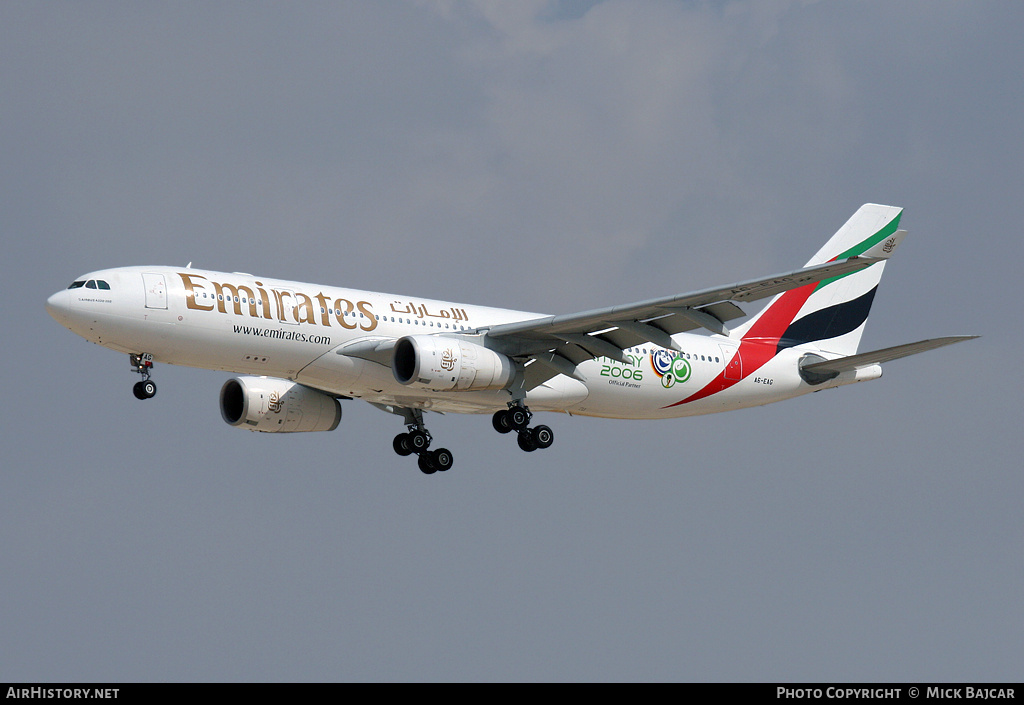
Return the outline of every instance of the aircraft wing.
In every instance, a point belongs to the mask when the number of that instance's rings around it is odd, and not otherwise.
[[[837,375],[842,372],[850,371],[893,360],[944,346],[976,338],[980,336],[951,336],[942,338],[930,339],[840,358],[806,365],[802,369],[813,373],[817,373]]]
[[[734,302],[748,302],[768,297],[812,283],[849,274],[879,262],[881,258],[858,256],[766,277],[699,291],[577,313],[553,316],[493,326],[479,331],[486,334],[491,347],[510,356],[531,358],[526,367],[526,389],[531,389],[560,373],[576,378],[575,367],[583,361],[601,356],[624,361],[624,349],[643,343],[679,350],[670,335],[700,327],[728,336],[723,322],[746,315]]]

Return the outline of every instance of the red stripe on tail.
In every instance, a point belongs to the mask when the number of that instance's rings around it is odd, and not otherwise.
[[[743,337],[737,353],[742,361],[742,379],[747,378],[774,357],[777,352],[780,339],[818,285],[814,283],[784,293],[760,315]],[[725,369],[703,388],[686,398],[662,408],[668,408],[703,399],[725,390],[736,384],[740,379],[726,379],[725,372],[731,361],[726,361]]]

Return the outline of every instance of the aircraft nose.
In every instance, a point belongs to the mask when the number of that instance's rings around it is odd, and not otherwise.
[[[70,299],[68,290],[62,290],[55,293],[48,298],[45,305],[48,313],[61,324],[66,326],[69,318],[70,308]]]

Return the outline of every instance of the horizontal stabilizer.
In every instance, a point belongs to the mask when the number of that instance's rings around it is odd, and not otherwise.
[[[890,361],[948,345],[973,339],[980,336],[951,336],[940,338],[930,339],[883,349],[810,364],[801,367],[801,371],[822,374],[836,374]]]

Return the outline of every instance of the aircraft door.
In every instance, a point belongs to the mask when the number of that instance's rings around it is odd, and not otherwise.
[[[159,309],[168,309],[165,279],[163,274],[155,273],[142,273],[145,292],[145,304],[146,308]]]
[[[720,344],[725,365],[724,372],[724,378],[727,380],[738,381],[742,379],[742,361],[739,349],[736,345]]]
[[[279,298],[280,305],[279,310],[281,317],[279,322],[298,325],[298,320],[295,311],[297,304],[294,292],[290,290],[283,290],[275,293]]]

